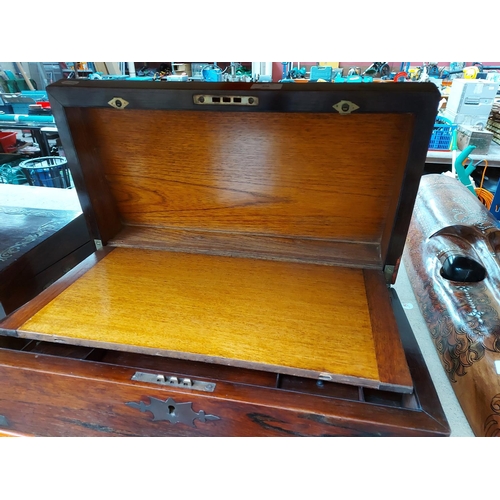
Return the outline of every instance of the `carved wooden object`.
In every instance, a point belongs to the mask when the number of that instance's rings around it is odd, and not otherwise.
[[[478,436],[500,436],[500,270],[499,266],[500,232],[497,221],[479,201],[457,180],[441,175],[428,175],[422,179],[408,236],[405,260],[409,277],[423,315],[427,323],[444,368],[474,433]]]

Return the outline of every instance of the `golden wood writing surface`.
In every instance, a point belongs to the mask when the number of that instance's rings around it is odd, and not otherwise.
[[[260,112],[254,113],[196,111],[122,110],[91,108],[84,110],[86,123],[95,145],[94,155],[99,158],[124,223],[134,225],[257,234],[371,243],[379,242],[386,224],[392,225],[394,214],[390,213],[400,190],[413,124],[411,114],[370,114],[342,116],[336,113],[329,114]]]
[[[111,344],[120,349],[139,350],[151,349],[160,354],[270,370],[278,368],[283,372],[307,376],[332,375],[332,380],[351,381],[357,379],[366,381],[366,385],[378,386],[379,374],[365,286],[363,270],[328,266],[132,249],[117,248],[27,321],[17,330],[21,335],[30,336],[45,335],[87,345]],[[407,366],[402,353],[401,366]]]

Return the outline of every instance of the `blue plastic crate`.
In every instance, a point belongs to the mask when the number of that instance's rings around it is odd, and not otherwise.
[[[14,114],[19,114],[28,115],[29,113],[30,107],[29,109],[29,104],[21,103],[13,103],[11,104],[13,111]]]
[[[442,123],[436,122],[431,137],[428,149],[431,150],[439,150],[448,151],[451,149],[453,138],[453,134],[456,132],[457,126],[449,123]]]

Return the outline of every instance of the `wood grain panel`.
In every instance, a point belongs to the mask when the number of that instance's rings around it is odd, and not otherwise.
[[[61,436],[121,435],[158,436],[162,435],[219,436],[353,435],[449,435],[449,429],[436,416],[440,411],[439,402],[431,407],[430,413],[420,408],[410,410],[395,408],[382,404],[371,404],[323,395],[302,394],[294,391],[252,386],[252,379],[242,383],[230,383],[217,380],[214,393],[202,393],[181,388],[165,387],[130,380],[136,369],[95,363],[0,349],[0,378],[8,381],[0,395],[0,410],[9,424],[9,432],[27,432],[38,435]],[[219,416],[220,420],[203,423],[196,419],[194,428],[181,424],[173,425],[165,421],[153,421],[151,413],[142,413],[124,403],[132,401],[143,401],[147,404],[151,396],[164,401],[170,396],[177,402],[191,402],[194,411],[203,410],[207,413]],[[420,364],[421,371],[425,371],[425,365]]]
[[[114,249],[105,247],[101,250],[93,253],[81,262],[50,286],[44,290],[26,304],[20,307],[0,321],[0,334],[2,334],[10,336],[14,334],[16,329],[52,300],[58,297],[59,293],[68,287],[107,254]]]
[[[100,239],[105,243],[121,229],[120,215],[112,197],[101,166],[101,161],[97,154],[95,138],[89,132],[86,120],[87,116],[81,109],[74,107],[63,109],[59,103],[54,103],[53,112],[60,131],[60,135],[68,162],[83,211],[89,223],[89,228],[94,239]]]
[[[382,271],[365,270],[364,274],[371,322],[375,344],[375,351],[378,362],[380,379],[382,383],[381,387],[390,390],[393,384],[406,386],[411,389],[413,385],[406,361],[403,347],[391,304],[389,298],[389,294]]]
[[[107,243],[111,246],[151,249],[228,256],[233,256],[316,263],[378,269],[382,268],[383,264],[379,245],[375,243],[357,243],[345,241],[331,241],[316,239],[281,237],[261,235],[224,233],[217,231],[204,231],[166,228],[135,226],[126,226],[115,238]]]
[[[186,359],[202,360],[318,378],[322,374],[336,381],[353,382],[365,381],[367,386],[379,387],[379,375],[362,270],[282,262],[117,248],[20,327],[19,335],[72,342],[163,354]]]
[[[94,147],[124,223],[162,227],[193,228],[247,233],[335,239],[356,242],[379,242],[386,225],[394,222],[386,219],[398,196],[409,144],[407,138],[413,124],[411,114],[370,114],[342,116],[337,114],[291,113],[257,113],[139,110],[118,110],[93,108],[84,110],[89,131],[95,139]]]

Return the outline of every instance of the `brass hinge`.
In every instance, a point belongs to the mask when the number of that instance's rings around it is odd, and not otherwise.
[[[392,285],[393,277],[395,270],[395,266],[393,265],[388,265],[384,266],[384,274],[386,283],[388,286]]]

